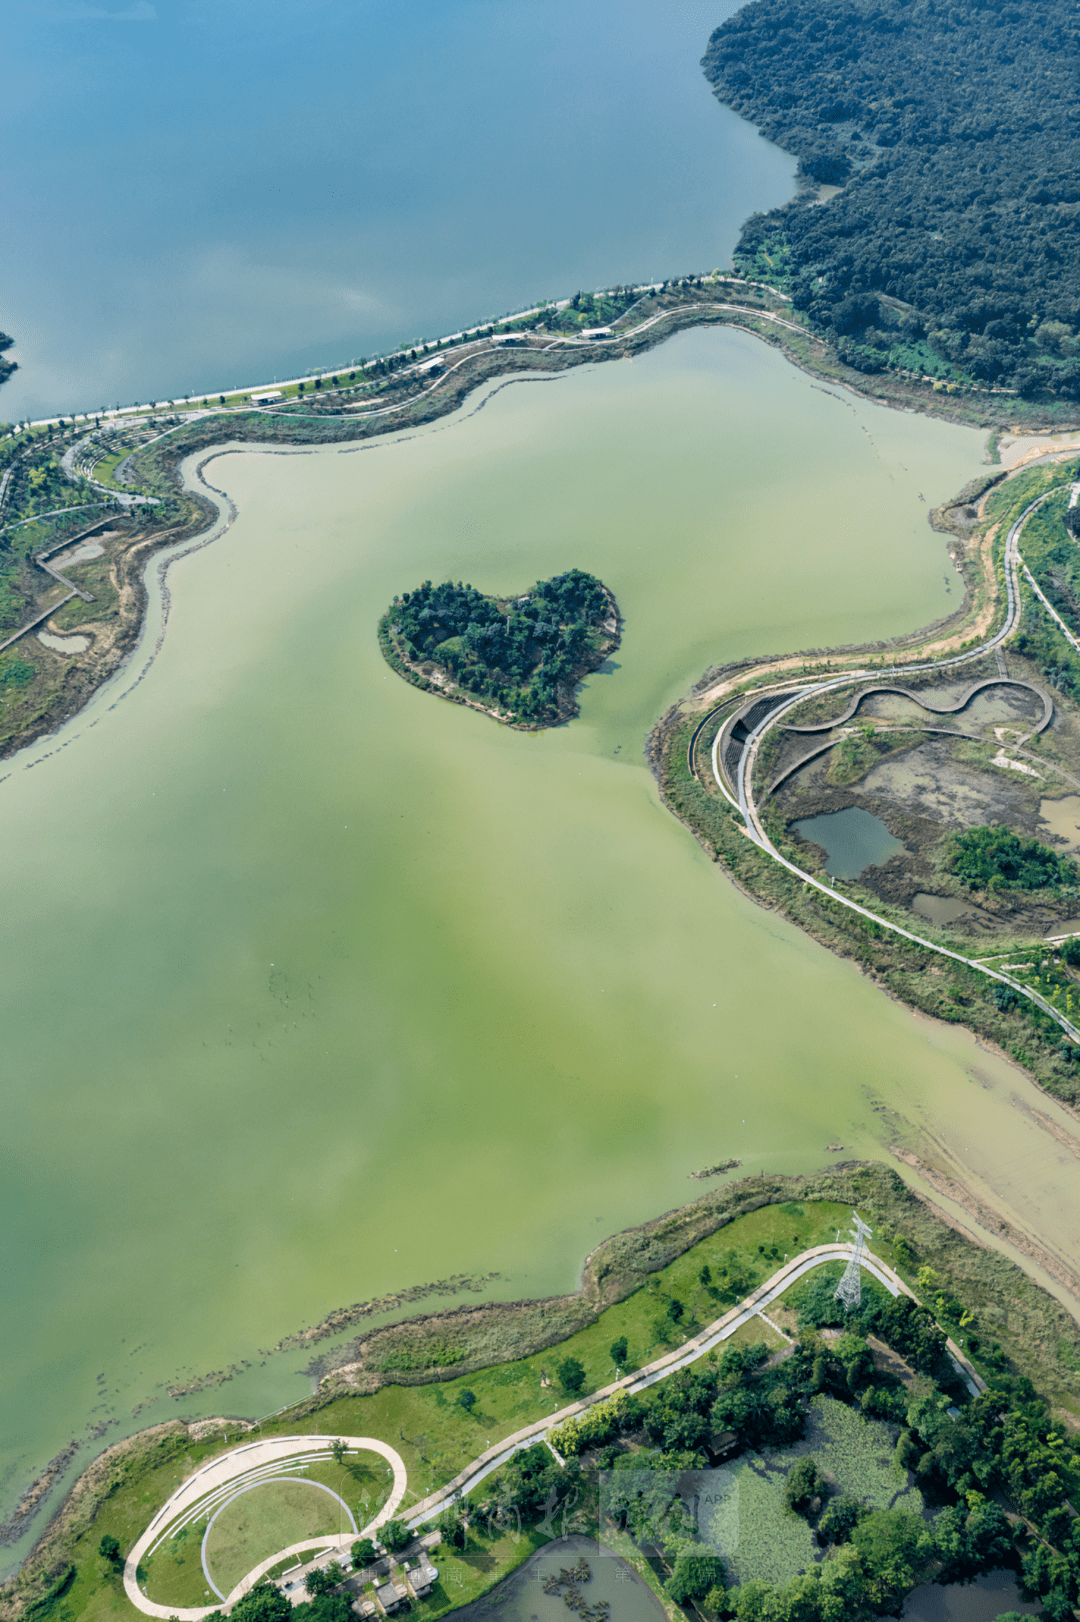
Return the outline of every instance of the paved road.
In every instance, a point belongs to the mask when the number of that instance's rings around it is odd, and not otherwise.
[[[740,1327],[785,1293],[800,1277],[829,1261],[850,1259],[853,1249],[848,1243],[822,1246],[800,1253],[731,1310],[684,1345],[645,1367],[501,1441],[482,1455],[443,1488],[412,1508],[403,1518],[414,1529],[432,1520],[457,1498],[468,1493],[519,1450],[544,1440],[558,1425],[622,1390],[632,1393],[643,1390],[692,1363],[731,1336]],[[891,1267],[869,1252],[864,1252],[863,1267],[895,1296],[912,1293]],[[982,1383],[957,1347],[950,1341],[950,1353],[973,1392]]]

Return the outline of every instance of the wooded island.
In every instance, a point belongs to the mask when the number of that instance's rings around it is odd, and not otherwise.
[[[533,729],[559,724],[577,714],[576,685],[596,668],[619,643],[620,621],[614,597],[597,578],[576,568],[537,584],[531,591],[515,598],[487,597],[470,584],[446,582],[434,587],[430,581],[396,599],[379,625],[380,647],[393,668],[415,684],[485,711],[506,724]]]

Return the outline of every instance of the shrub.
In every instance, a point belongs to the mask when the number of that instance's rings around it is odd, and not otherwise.
[[[867,1512],[865,1506],[855,1499],[842,1496],[834,1499],[826,1506],[818,1525],[818,1536],[821,1543],[839,1545],[848,1542],[857,1525]]]
[[[1072,886],[1080,880],[1080,871],[1072,860],[1059,854],[1036,839],[1025,839],[1002,826],[981,826],[953,836],[949,865],[952,872],[969,888],[999,888],[1010,886],[1026,890]]]
[[[665,1585],[665,1593],[677,1604],[681,1605],[688,1599],[701,1599],[713,1589],[723,1589],[725,1585],[725,1576],[723,1564],[718,1555],[709,1548],[691,1546],[683,1549],[677,1556],[671,1576]]]
[[[320,1567],[309,1571],[305,1579],[305,1589],[310,1596],[317,1597],[329,1593],[344,1580],[344,1572],[339,1562],[333,1560],[325,1567]]]
[[[585,1369],[580,1360],[569,1355],[556,1366],[556,1374],[565,1392],[575,1394],[581,1391],[585,1383]]]
[[[576,1455],[590,1446],[606,1441],[620,1430],[636,1422],[639,1411],[639,1403],[624,1390],[614,1396],[592,1406],[584,1413],[568,1420],[551,1432],[550,1439],[553,1446],[563,1455]]]
[[[825,1497],[827,1484],[812,1456],[806,1455],[798,1460],[788,1473],[784,1491],[785,1506],[791,1511],[808,1518],[813,1513],[815,1504]]]

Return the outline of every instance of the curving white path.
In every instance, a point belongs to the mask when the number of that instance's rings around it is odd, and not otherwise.
[[[127,1557],[124,1568],[124,1588],[130,1602],[146,1615],[176,1622],[200,1622],[219,1606],[188,1607],[164,1606],[150,1600],[137,1586],[138,1565],[167,1536],[210,1510],[215,1512],[242,1489],[279,1477],[285,1464],[328,1458],[335,1442],[341,1441],[349,1451],[373,1452],[386,1459],[393,1472],[393,1489],[384,1507],[362,1532],[367,1536],[394,1516],[406,1492],[407,1474],[404,1462],[394,1448],[376,1438],[341,1436],[315,1437],[310,1435],[269,1438],[245,1444],[212,1460],[185,1480],[156,1514]],[[278,1551],[250,1572],[226,1598],[226,1606],[232,1605],[272,1567],[291,1554],[318,1546],[329,1549],[341,1542],[340,1537],[312,1538]]]
[[[371,1438],[314,1438],[307,1436],[253,1442],[213,1460],[185,1482],[162,1507],[127,1558],[124,1571],[125,1590],[132,1603],[146,1615],[183,1622],[199,1622],[219,1607],[178,1609],[155,1604],[139,1590],[135,1577],[139,1561],[170,1533],[263,1480],[275,1479],[283,1462],[301,1455],[324,1457],[336,1439],[351,1449],[374,1451],[388,1460],[394,1469],[394,1487],[389,1501],[361,1535],[368,1535],[395,1514],[406,1489],[406,1469],[399,1455],[385,1443]],[[795,1256],[736,1306],[677,1349],[637,1371],[507,1437],[482,1454],[448,1484],[414,1506],[403,1519],[413,1531],[429,1521],[508,1461],[516,1451],[543,1441],[559,1424],[620,1391],[638,1392],[699,1359],[785,1293],[799,1278],[826,1262],[851,1259],[852,1247],[848,1242],[814,1247]],[[284,1558],[319,1545],[327,1549],[340,1543],[340,1538],[309,1539],[277,1552],[248,1574],[225,1599],[228,1608]],[[893,1295],[917,1297],[888,1264],[865,1250],[861,1266]],[[949,1355],[974,1395],[986,1386],[952,1340],[947,1340]]]
[[[828,1261],[851,1259],[852,1247],[848,1242],[814,1247],[797,1255],[737,1305],[678,1349],[618,1381],[508,1437],[484,1453],[443,1488],[412,1508],[403,1519],[413,1530],[431,1520],[456,1499],[468,1493],[519,1450],[545,1440],[548,1434],[565,1420],[620,1391],[636,1392],[687,1366],[719,1344],[784,1293],[802,1276]],[[912,1291],[886,1262],[864,1250],[862,1266],[894,1296],[905,1294],[914,1298]],[[952,1340],[947,1341],[949,1354],[974,1395],[983,1383]]]

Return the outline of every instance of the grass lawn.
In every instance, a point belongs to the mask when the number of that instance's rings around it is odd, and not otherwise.
[[[316,1483],[297,1480],[277,1480],[257,1486],[228,1503],[217,1516],[207,1542],[207,1564],[218,1587],[225,1595],[255,1566],[278,1551],[306,1539],[339,1534],[350,1529],[339,1503]]]
[[[844,1237],[850,1222],[850,1207],[829,1202],[809,1201],[768,1206],[739,1219],[696,1245],[652,1277],[644,1288],[603,1312],[598,1321],[546,1352],[443,1382],[422,1386],[388,1386],[371,1396],[341,1397],[300,1423],[286,1415],[263,1425],[263,1434],[339,1429],[343,1434],[384,1436],[401,1454],[410,1475],[405,1507],[428,1495],[501,1437],[555,1412],[571,1399],[559,1387],[555,1367],[567,1356],[577,1357],[586,1369],[585,1394],[601,1388],[617,1376],[610,1345],[625,1335],[629,1356],[621,1371],[639,1367],[674,1349],[717,1318],[782,1265],[785,1255],[834,1240],[838,1227]],[[780,1344],[768,1326],[757,1319],[738,1338]],[[460,1393],[468,1388],[478,1399],[470,1415],[459,1404]],[[676,1298],[685,1309],[677,1325],[668,1315],[669,1302]],[[705,1264],[713,1275],[708,1287],[699,1278]],[[877,1245],[878,1253],[891,1260],[888,1245]]]
[[[348,1520],[337,1501],[318,1488],[299,1482],[270,1481],[238,1497],[218,1514],[208,1545],[208,1564],[218,1586],[226,1595],[241,1577],[277,1551],[301,1540],[350,1532]],[[282,1462],[282,1473],[328,1487],[346,1502],[361,1530],[374,1518],[385,1503],[392,1486],[392,1474],[380,1455],[361,1453],[349,1455],[341,1467],[331,1459],[311,1464]],[[145,1564],[147,1595],[159,1603],[192,1606],[207,1602],[207,1590],[199,1552],[206,1525],[205,1515],[181,1529],[159,1547]]]

